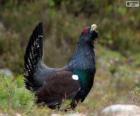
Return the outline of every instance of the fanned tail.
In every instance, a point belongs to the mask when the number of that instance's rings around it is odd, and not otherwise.
[[[24,68],[25,78],[25,82],[26,88],[30,90],[33,90],[38,87],[35,87],[36,83],[35,85],[34,75],[36,71],[38,64],[42,59],[43,49],[43,30],[42,23],[39,23],[34,30],[31,36],[27,47],[26,50],[24,58]]]

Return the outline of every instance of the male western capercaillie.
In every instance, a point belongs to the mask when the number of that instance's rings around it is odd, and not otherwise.
[[[60,107],[63,101],[63,100],[70,99],[71,101],[70,106],[71,108],[75,108],[79,102],[83,102],[86,97],[88,94],[93,84],[95,72],[96,72],[95,62],[94,43],[96,39],[98,36],[98,34],[96,30],[97,26],[94,24],[88,27],[84,28],[81,34],[75,51],[69,62],[63,67],[61,68],[51,68],[44,64],[42,60],[43,50],[43,28],[42,23],[39,23],[34,30],[31,36],[27,47],[26,50],[24,58],[24,62],[25,82],[26,88],[34,92],[37,98],[37,103],[42,103],[47,105],[48,107],[53,108]]]

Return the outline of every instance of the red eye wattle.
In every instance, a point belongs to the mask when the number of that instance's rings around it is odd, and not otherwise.
[[[86,28],[88,27],[84,28],[82,33],[84,34],[88,33],[88,28]]]

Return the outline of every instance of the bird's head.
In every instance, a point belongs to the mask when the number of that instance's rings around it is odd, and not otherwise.
[[[81,37],[82,41],[92,43],[94,44],[98,37],[97,26],[96,24],[92,24],[91,26],[84,28],[81,34]]]

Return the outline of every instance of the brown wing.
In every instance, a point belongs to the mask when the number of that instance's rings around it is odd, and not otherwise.
[[[72,72],[68,71],[59,71],[58,73],[57,71],[55,75],[54,73],[54,75],[47,78],[46,79],[42,87],[38,90],[37,95],[39,104],[41,102],[45,102],[48,106],[50,105],[61,104],[62,100],[65,99],[70,99],[68,98],[72,99],[77,93],[80,89],[80,85],[78,80],[74,80],[72,77]]]

